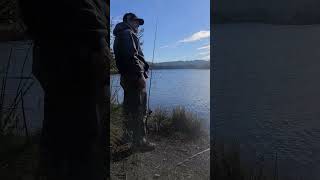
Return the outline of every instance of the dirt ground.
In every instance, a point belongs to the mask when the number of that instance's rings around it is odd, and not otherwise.
[[[169,137],[165,137],[154,135],[148,136],[149,140],[157,145],[154,151],[143,153],[134,153],[127,157],[117,161],[111,162],[111,179],[126,179],[133,180],[137,179],[141,180],[158,179],[195,179],[199,180],[204,179],[209,179],[210,175],[210,150],[207,150],[210,146],[209,137],[205,136],[194,138],[194,140],[190,140],[190,138],[184,137],[180,133]],[[193,157],[192,156],[205,150],[207,151]],[[184,163],[183,161],[187,159]]]

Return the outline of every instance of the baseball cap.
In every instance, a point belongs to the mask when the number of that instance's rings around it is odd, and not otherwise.
[[[135,20],[139,21],[139,25],[143,25],[144,24],[144,20],[140,18],[139,18],[133,13],[126,13],[123,17],[123,21],[126,22],[129,20]]]

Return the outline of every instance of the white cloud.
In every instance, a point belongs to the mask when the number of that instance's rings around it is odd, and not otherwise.
[[[160,47],[160,49],[164,48],[168,48],[170,46],[168,45],[164,45]]]
[[[210,44],[197,48],[199,50],[210,49]]]
[[[178,42],[174,42],[176,43],[173,43],[165,45],[160,46],[159,49],[170,48],[174,48],[178,47],[179,43]]]
[[[184,39],[171,44],[165,45],[159,47],[160,49],[165,48],[175,48],[182,44],[180,43],[185,43],[198,41],[204,39],[206,39],[210,37],[210,31],[200,31],[198,32],[197,32],[186,38],[184,38]],[[197,48],[198,50],[205,49],[210,49],[210,44],[199,48]]]
[[[193,42],[196,41],[208,38],[210,37],[210,31],[201,31],[197,32],[190,36],[179,41],[181,43]]]
[[[210,51],[204,51],[206,52],[201,52],[198,54],[203,55],[209,55],[210,53]]]

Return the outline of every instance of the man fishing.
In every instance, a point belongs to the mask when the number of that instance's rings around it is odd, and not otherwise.
[[[139,18],[134,13],[126,13],[123,17],[123,22],[118,23],[115,27],[113,32],[115,36],[114,45],[114,51],[117,67],[121,76],[121,81],[120,83],[124,91],[124,97],[123,106],[125,118],[124,123],[127,133],[133,144],[133,149],[139,151],[151,151],[155,149],[155,144],[148,142],[146,138],[146,126],[145,126],[147,115],[147,103],[146,80],[148,77],[147,73],[149,68],[149,66],[145,60],[140,46],[140,42],[137,34],[139,30],[139,26],[144,24],[144,20]]]
[[[103,159],[105,147],[102,141],[105,137],[101,137],[102,133],[106,134],[102,122],[98,119],[97,104],[106,99],[102,94],[102,90],[106,85],[108,81],[107,58],[107,29],[106,5],[106,1],[102,0],[82,0],[54,1],[46,2],[39,0],[20,0],[19,2],[24,23],[27,25],[27,35],[31,37],[34,41],[33,66],[33,73],[40,83],[44,91],[45,96],[44,109],[44,118],[42,132],[40,167],[45,170],[39,172],[39,178],[45,177],[49,180],[68,179],[86,180],[89,179],[104,179],[105,172]]]

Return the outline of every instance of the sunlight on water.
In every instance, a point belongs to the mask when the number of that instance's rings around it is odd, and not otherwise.
[[[209,123],[210,101],[210,70],[179,69],[180,70],[154,70],[153,75],[151,89],[150,105],[152,109],[159,107],[159,106],[168,110],[175,106],[184,106],[188,110],[196,113],[198,117],[203,119]],[[119,75],[111,75],[112,91],[114,92],[118,90],[119,103],[123,102],[123,92],[120,86],[119,81]],[[149,87],[149,80],[148,78],[147,91]]]

